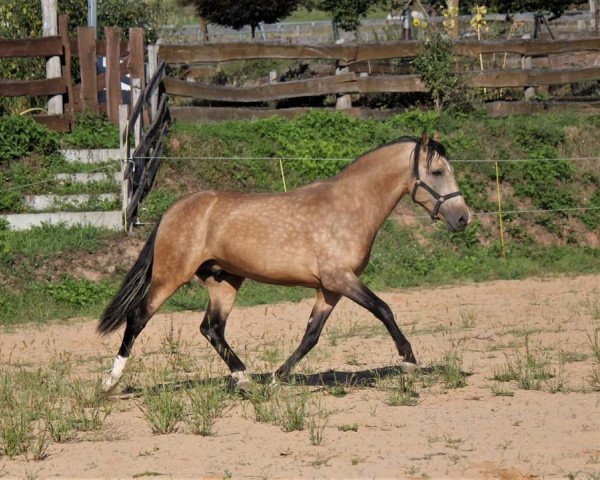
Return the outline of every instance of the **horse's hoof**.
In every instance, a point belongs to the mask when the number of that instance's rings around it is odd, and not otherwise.
[[[117,384],[120,378],[116,378],[111,375],[107,375],[102,379],[101,388],[102,393],[107,394],[108,394],[114,389]]]
[[[233,372],[231,375],[233,382],[235,388],[241,392],[246,394],[251,392],[253,383],[250,377],[245,370],[241,371]]]
[[[419,367],[414,363],[407,362],[403,361],[404,362],[400,362],[399,367],[402,372],[408,374],[413,374],[417,371]]]

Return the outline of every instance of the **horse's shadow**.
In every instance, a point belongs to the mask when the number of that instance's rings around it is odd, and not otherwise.
[[[361,387],[365,388],[374,387],[379,380],[406,375],[402,368],[395,365],[357,371],[344,371],[332,370],[311,374],[296,373],[279,380],[279,384],[291,386],[306,386],[325,389],[338,386],[347,387]],[[231,378],[228,374],[227,376],[189,379],[174,382],[157,384],[150,390],[159,391],[166,389],[173,390],[186,390],[205,385],[226,384],[230,389],[236,390]],[[270,385],[273,381],[273,375],[269,373],[255,373],[250,375],[253,382],[260,385]],[[438,366],[432,366],[422,367],[417,370],[418,374],[426,376],[435,374],[440,371]],[[122,392],[123,395],[139,395],[143,390],[139,387],[130,387]],[[470,373],[463,372],[466,376]]]

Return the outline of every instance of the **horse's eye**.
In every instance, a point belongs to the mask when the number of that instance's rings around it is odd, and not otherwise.
[[[433,172],[432,170],[432,175],[438,177],[442,176],[443,175],[443,171],[441,170],[434,170]]]

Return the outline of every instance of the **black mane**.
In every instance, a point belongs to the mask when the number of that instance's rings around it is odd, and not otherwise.
[[[447,154],[445,146],[439,142],[435,140],[430,138],[428,142],[427,148],[426,165],[427,170],[429,170],[435,154],[437,154],[446,158],[447,158]],[[415,143],[415,147],[413,151],[413,161],[417,160],[420,156],[422,145],[421,138],[414,137],[410,136],[404,136],[392,143],[413,142]]]

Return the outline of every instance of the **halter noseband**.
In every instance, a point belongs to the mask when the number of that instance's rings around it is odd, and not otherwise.
[[[431,194],[436,201],[436,203],[433,209],[430,213],[431,219],[435,221],[438,219],[438,213],[442,204],[447,200],[457,196],[463,196],[459,190],[445,195],[441,195],[428,185],[428,184],[421,180],[419,173],[419,159],[416,154],[413,164],[413,175],[416,179],[411,196],[414,202],[422,205],[422,202],[416,201],[416,194],[420,186],[421,187]]]

